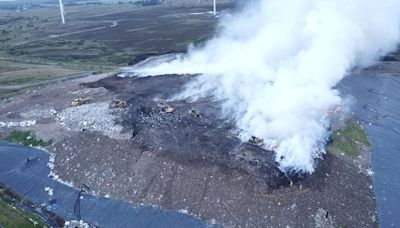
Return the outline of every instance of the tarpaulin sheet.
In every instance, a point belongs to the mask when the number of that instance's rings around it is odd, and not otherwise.
[[[48,177],[50,170],[47,164],[49,160],[49,154],[41,150],[0,142],[0,182],[8,187],[21,196],[38,205],[42,205],[65,220],[75,220],[80,219],[87,223],[103,227],[209,227],[206,223],[189,215],[176,212],[162,210],[157,208],[144,206],[140,207],[135,207],[123,201],[94,196],[86,193],[82,193],[79,189],[72,188]],[[53,195],[51,196],[45,191],[45,187],[53,189]]]
[[[340,83],[338,87],[344,97],[350,96],[354,98],[351,102],[351,110],[355,113],[355,117],[362,122],[366,130],[372,146],[372,160],[374,175],[373,179],[374,191],[377,197],[377,203],[379,222],[380,227],[400,227],[400,186],[400,171],[399,167],[400,161],[400,77],[397,75],[383,74],[371,74],[351,75],[347,77]]]

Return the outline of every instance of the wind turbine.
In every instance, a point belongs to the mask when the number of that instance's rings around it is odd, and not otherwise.
[[[215,17],[217,13],[216,4],[216,0],[213,0],[213,14]]]
[[[63,4],[62,0],[59,0],[59,4],[61,16],[62,24],[65,24],[65,13]]]
[[[213,0],[213,11],[209,11],[208,13],[212,13],[215,17],[217,15],[216,0]],[[198,4],[202,1],[200,0],[198,0],[197,3]]]

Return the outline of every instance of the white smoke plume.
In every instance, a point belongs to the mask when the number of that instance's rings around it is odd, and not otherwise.
[[[315,170],[315,159],[325,153],[324,147],[329,133],[327,129],[329,125],[329,110],[342,103],[338,93],[333,87],[355,66],[366,66],[380,56],[394,49],[399,40],[400,16],[400,0],[259,0],[249,2],[245,8],[239,13],[222,17],[218,34],[202,47],[191,47],[186,55],[167,61],[148,61],[154,64],[144,64],[133,69],[138,75],[187,74],[201,74],[196,81],[190,84],[180,98],[194,98],[211,95],[223,102],[223,113],[235,120],[241,138],[246,141],[253,135],[263,139],[266,148],[276,150],[276,159],[282,170],[311,173]]]

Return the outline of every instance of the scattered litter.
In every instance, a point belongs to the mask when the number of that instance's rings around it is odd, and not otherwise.
[[[200,117],[200,113],[197,111],[193,109],[190,109],[189,112],[190,115],[194,117]]]
[[[103,102],[101,103],[93,103],[76,107],[72,107],[65,109],[58,113],[56,119],[60,124],[62,126],[69,130],[80,131],[94,131],[98,131],[111,138],[124,139],[129,139],[132,135],[128,133],[120,133],[124,128],[120,125],[115,123],[116,116],[112,113],[109,102]]]
[[[55,158],[54,154],[51,154],[50,152],[49,160],[47,164],[47,165],[50,169],[50,170],[54,169],[54,166]]]
[[[116,99],[112,101],[110,105],[110,108],[114,109],[117,108],[126,108],[128,106],[127,101],[123,100]]]
[[[91,103],[90,102],[94,99],[91,97],[87,97],[85,98],[76,98],[72,101],[71,106],[75,107],[78,106],[85,104]]]
[[[87,184],[82,184],[79,188],[81,192],[90,192],[91,189],[90,188]]]
[[[4,127],[8,128],[15,127],[28,127],[32,126],[36,124],[36,120],[22,120],[24,121],[14,122],[1,122],[0,120],[0,127]]]
[[[52,153],[50,153],[46,150],[45,151],[49,153],[49,162],[48,160],[47,166],[49,167],[50,171],[48,175],[49,178],[53,178],[52,179],[57,181],[70,187],[73,187],[73,183],[72,182],[68,182],[61,179],[60,179],[59,175],[56,174],[53,170],[55,166],[54,164],[55,160],[55,155]],[[43,150],[45,149],[39,148]]]
[[[47,206],[47,210],[52,211],[56,211],[58,207],[57,201],[56,199],[52,199],[49,201],[49,205]]]
[[[64,226],[64,228],[84,228],[95,227],[93,226],[92,226],[87,223],[86,223],[82,220],[72,220],[70,221],[65,221]]]
[[[51,196],[52,198],[54,191],[53,193],[53,189],[49,187],[45,187],[45,192],[47,192],[50,198]]]
[[[30,218],[27,219],[35,226],[39,224],[38,222]]]
[[[213,217],[209,222],[210,224],[215,225],[216,223],[216,221]]]
[[[185,209],[181,209],[177,212],[184,214],[190,214],[187,212],[189,211]]]
[[[329,213],[329,211],[321,208],[319,208],[314,216],[314,227],[319,228],[324,228],[328,227],[331,228],[336,227],[332,217]]]
[[[37,109],[31,110],[27,112],[21,113],[21,117],[23,118],[30,119],[50,118],[54,116],[57,112],[54,108],[49,108],[51,109]]]

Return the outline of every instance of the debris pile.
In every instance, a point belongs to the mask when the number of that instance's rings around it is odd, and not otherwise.
[[[82,131],[98,131],[111,138],[126,139],[131,136],[128,134],[121,134],[123,127],[115,123],[116,118],[112,113],[110,109],[110,104],[106,102],[101,103],[94,103],[80,106],[72,107],[65,109],[58,113],[56,119],[61,125],[69,130]]]
[[[14,122],[4,122],[0,121],[0,128],[4,128],[5,126],[5,128],[18,127],[28,127],[32,126],[36,124],[36,120],[22,120],[24,121]]]
[[[49,160],[47,164],[47,166],[50,170],[49,174],[48,175],[49,178],[53,178],[52,179],[57,181],[70,187],[73,187],[73,183],[71,182],[65,181],[60,178],[59,175],[56,174],[54,170],[55,166],[55,154],[48,151],[42,148],[40,149],[44,150],[49,153]],[[55,149],[54,150],[55,152]]]
[[[51,109],[37,109],[31,110],[27,112],[21,113],[21,117],[28,119],[32,119],[49,118],[53,117],[58,112],[53,108],[49,108]]]
[[[91,225],[90,226],[87,222],[86,224],[83,220],[72,220],[70,221],[66,221],[64,225],[64,228],[85,228],[96,227]]]
[[[271,189],[280,186],[289,186],[289,180],[278,168],[275,161],[275,154],[271,151],[265,150],[261,139],[253,136],[252,143],[257,144],[262,144],[255,147],[243,142],[237,137],[233,121],[222,118],[220,111],[220,102],[216,102],[209,98],[203,98],[195,101],[181,100],[168,100],[176,95],[176,91],[180,91],[191,78],[184,79],[179,75],[165,75],[161,77],[151,77],[139,78],[135,77],[118,79],[118,85],[109,87],[112,79],[108,78],[97,82],[90,87],[106,87],[118,95],[129,96],[129,105],[120,119],[124,127],[131,132],[135,143],[150,151],[154,151],[158,154],[166,154],[170,156],[194,160],[202,160],[206,162],[216,162],[236,169],[240,169],[267,182]],[[243,160],[237,159],[236,155],[242,153],[249,153]]]
[[[46,191],[48,193],[49,197],[52,197],[54,193],[53,189],[49,187],[45,187],[44,191],[45,189],[45,193]]]

